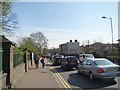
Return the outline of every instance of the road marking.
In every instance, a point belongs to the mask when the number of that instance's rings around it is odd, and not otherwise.
[[[63,85],[66,89],[67,87],[63,82],[59,76],[58,77],[57,73],[53,73],[53,75],[57,77]]]
[[[60,81],[64,87],[69,90],[72,90],[72,88],[69,85],[62,77],[53,67],[49,67],[50,70],[53,70],[53,72],[52,72],[54,76],[56,76]],[[54,69],[54,70],[53,69]]]
[[[62,77],[55,69],[56,74],[58,74],[58,75],[64,83],[68,88],[71,88],[68,84]]]

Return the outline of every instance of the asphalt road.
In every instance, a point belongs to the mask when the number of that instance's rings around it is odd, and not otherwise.
[[[92,89],[99,90],[120,90],[118,89],[120,78],[120,77],[119,77],[114,80],[96,80],[92,81],[89,79],[90,78],[82,74],[78,74],[77,72],[78,71],[74,69],[69,71],[64,71],[64,70],[59,67],[61,66],[51,66],[53,67],[53,71],[55,71],[61,75],[64,80],[68,83],[70,87],[74,89],[79,88],[80,90],[80,88],[84,90],[88,89],[91,90],[89,89],[94,90]]]

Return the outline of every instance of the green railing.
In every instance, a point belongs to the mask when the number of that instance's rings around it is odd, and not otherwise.
[[[24,57],[25,59],[24,52],[20,52],[22,53],[13,53],[13,67],[15,67],[22,63],[24,63]],[[27,53],[27,57],[29,61],[30,59],[30,53]]]
[[[13,67],[15,67],[24,62],[24,53],[22,52],[20,53],[13,53]]]

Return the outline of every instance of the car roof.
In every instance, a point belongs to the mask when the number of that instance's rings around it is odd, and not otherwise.
[[[92,54],[79,54],[82,55],[94,55]]]
[[[68,58],[71,57],[77,57],[75,56],[64,56]]]
[[[91,61],[102,60],[109,60],[105,58],[89,58],[86,60],[93,60]]]

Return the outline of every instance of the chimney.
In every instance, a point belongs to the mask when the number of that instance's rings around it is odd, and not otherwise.
[[[69,41],[72,42],[72,40]]]
[[[77,40],[74,41],[77,42]]]

